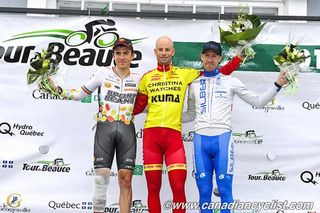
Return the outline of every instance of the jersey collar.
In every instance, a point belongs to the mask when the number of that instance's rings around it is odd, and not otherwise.
[[[204,76],[207,77],[213,77],[221,73],[219,72],[218,68],[216,68],[216,69],[212,71],[208,71],[204,69]]]
[[[158,62],[157,69],[157,70],[162,72],[169,71],[171,69],[172,65],[172,64],[163,65],[159,63]]]

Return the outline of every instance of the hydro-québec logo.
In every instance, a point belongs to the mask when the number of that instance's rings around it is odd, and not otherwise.
[[[94,20],[84,25],[84,29],[74,30],[76,31],[65,29],[57,29],[41,30],[26,32],[15,35],[8,39],[2,42],[4,46],[0,46],[0,59],[8,63],[29,63],[34,56],[32,55],[36,48],[48,49],[49,47],[53,48],[53,56],[59,62],[63,61],[65,65],[72,66],[76,65],[87,66],[95,65],[100,66],[110,66],[112,62],[112,54],[113,52],[112,47],[115,41],[120,37],[115,26],[116,24],[114,20],[108,19],[100,19],[98,20]],[[48,44],[48,47],[25,46],[27,39],[35,38],[37,37],[48,37],[54,40]],[[133,68],[139,67],[139,62],[142,58],[142,53],[135,49],[134,51],[135,55],[130,67]],[[21,45],[15,46],[10,45],[10,41],[16,41],[21,39]],[[135,44],[141,42],[144,38],[139,38],[130,40]]]
[[[236,144],[244,144],[261,145],[263,142],[263,136],[261,135],[257,135],[255,130],[248,130],[244,133],[240,133],[234,132],[232,133],[234,142]]]
[[[0,133],[6,135],[15,136],[19,134],[25,136],[42,137],[44,136],[44,132],[35,130],[33,126],[31,125],[14,123],[13,125],[7,122],[1,122],[0,125]]]
[[[57,158],[52,161],[42,160],[31,164],[25,163],[24,162],[22,170],[36,172],[42,172],[61,173],[69,173],[71,169],[70,164],[65,164],[63,158]]]

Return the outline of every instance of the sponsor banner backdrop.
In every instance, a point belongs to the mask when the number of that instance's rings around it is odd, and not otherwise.
[[[26,80],[30,60],[39,52],[51,45],[55,48],[54,56],[60,60],[60,67],[55,82],[64,88],[78,88],[86,82],[99,66],[113,66],[112,53],[112,43],[120,36],[134,40],[135,58],[131,66],[142,74],[155,67],[156,61],[153,50],[156,39],[162,35],[168,35],[173,39],[176,49],[174,64],[181,66],[190,66],[201,68],[200,55],[202,43],[209,40],[219,41],[218,21],[192,21],[108,18],[94,17],[87,18],[71,17],[29,17],[12,15],[8,16],[2,15],[0,19],[0,25],[3,30],[0,37],[0,212],[71,212],[92,212],[92,189],[94,180],[93,159],[93,140],[98,106],[96,93],[81,101],[66,101],[42,92],[35,85],[27,85]],[[258,38],[254,47],[257,52],[255,59],[247,63],[234,73],[250,90],[261,93],[271,86],[277,77],[278,72],[272,61],[273,55],[277,53],[290,41],[299,43],[311,56],[303,65],[313,72],[300,73],[300,87],[296,95],[285,95],[282,90],[279,95],[264,107],[258,108],[248,105],[235,96],[233,110],[233,139],[235,150],[235,169],[233,189],[234,199],[246,202],[270,202],[274,200],[287,203],[303,201],[315,203],[310,212],[320,212],[320,156],[319,128],[320,108],[319,97],[320,43],[318,37],[320,30],[318,23],[267,23]],[[136,164],[133,180],[133,201],[132,212],[148,212],[146,183],[143,170],[142,153],[142,130],[146,114],[142,113],[135,120],[138,146]],[[188,167],[188,174],[186,186],[187,201],[198,202],[198,193],[193,175],[193,122],[183,124],[182,137],[185,145]],[[108,190],[106,212],[119,212],[118,203],[119,190],[117,169],[114,161]],[[167,171],[164,166],[161,194],[162,204],[172,197],[169,185]],[[306,210],[288,210],[282,212],[309,212]],[[213,194],[213,202],[219,202],[219,197]],[[259,212],[278,212],[274,209]],[[219,23],[226,26],[229,22],[223,21]],[[162,212],[172,212],[164,208]],[[190,209],[186,212],[199,212]]]

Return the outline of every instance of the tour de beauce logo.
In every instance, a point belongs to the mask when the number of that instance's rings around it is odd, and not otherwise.
[[[42,131],[36,131],[32,125],[22,124],[14,123],[12,126],[10,123],[6,122],[0,122],[0,134],[13,136],[20,135],[27,136],[42,137],[44,136],[44,132]]]
[[[63,158],[57,158],[52,161],[43,160],[35,162],[36,163],[27,164],[29,163],[24,163],[23,166],[22,170],[29,171],[48,172],[67,173],[69,173],[71,169],[70,164],[65,164]]]
[[[53,48],[53,57],[56,58],[58,63],[62,61],[69,66],[79,65],[84,66],[91,66],[95,64],[98,66],[110,66],[112,62],[112,54],[113,52],[112,47],[115,41],[120,38],[116,28],[114,27],[116,24],[114,20],[108,19],[101,19],[97,20],[94,20],[84,25],[84,29],[79,30],[57,29],[53,29],[41,30],[26,32],[14,35],[10,38],[2,42],[10,45],[10,41],[24,40],[24,45],[26,39],[41,37],[47,37],[58,40],[50,42],[47,47],[27,46],[20,45],[16,46],[0,46],[5,53],[3,59],[6,63],[29,63],[33,53],[36,48],[42,48],[44,49]],[[134,59],[130,66],[131,68],[135,68],[139,67],[139,62],[142,58],[142,53],[136,49],[134,51],[135,54]],[[144,37],[142,38],[134,38],[136,39],[129,38],[133,44],[139,43],[148,37]],[[63,39],[63,42],[58,41]],[[79,48],[81,46],[84,48]]]
[[[260,107],[258,107],[252,106],[252,109],[257,110],[262,110],[266,113],[268,113],[270,111],[284,111],[285,109],[286,108],[282,106],[277,104],[276,101],[275,97],[273,100],[272,98],[272,102],[271,100],[267,105]]]
[[[261,172],[257,173],[254,175],[248,175],[248,180],[257,181],[284,181],[286,180],[286,176],[285,175],[281,173],[279,169],[275,169],[270,172]]]
[[[0,211],[9,212],[31,212],[31,209],[28,208],[22,205],[22,201],[23,201],[22,197],[20,193],[13,193],[7,196],[5,201],[1,207],[0,205]]]
[[[145,212],[149,212],[149,210],[146,205],[143,204],[141,200],[133,200],[132,203],[131,210],[130,212],[132,213],[137,212],[141,213]],[[106,207],[104,211],[106,213],[120,213],[120,210],[119,205],[117,202]]]
[[[233,138],[235,144],[249,144],[258,145],[262,145],[263,141],[263,135],[257,135],[255,130],[248,130],[244,133],[233,132],[232,134]]]

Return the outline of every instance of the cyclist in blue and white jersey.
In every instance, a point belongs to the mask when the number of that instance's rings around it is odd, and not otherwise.
[[[222,59],[221,52],[221,44],[211,41],[204,44],[201,58],[204,68],[203,74],[189,86],[188,109],[183,115],[183,122],[191,121],[195,119],[194,154],[195,174],[200,200],[201,213],[212,213],[214,210],[206,208],[210,205],[213,188],[213,171],[216,175],[216,180],[221,199],[222,207],[233,202],[232,189],[232,185],[234,165],[234,151],[233,144],[231,140],[231,117],[234,94],[238,95],[244,101],[254,106],[263,106],[273,99],[283,85],[287,83],[284,73],[280,73],[278,79],[270,88],[260,95],[248,90],[240,80],[229,75],[224,75],[219,72],[218,66]],[[230,213],[231,209],[221,209],[220,213]]]

